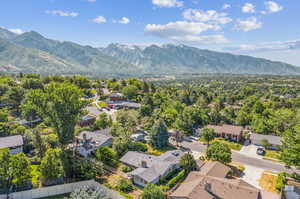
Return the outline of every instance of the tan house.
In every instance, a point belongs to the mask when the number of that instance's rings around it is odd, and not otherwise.
[[[208,125],[207,128],[209,128],[214,129],[216,137],[222,137],[227,139],[231,139],[238,142],[242,139],[243,135],[243,128],[242,126],[238,126],[232,125],[222,124],[224,125]]]
[[[230,168],[218,162],[209,162],[201,165],[200,171],[195,172],[191,172],[182,184],[181,184],[169,195],[169,199],[261,199],[261,195],[259,190],[251,185],[242,180],[238,179],[231,179],[225,178],[229,172]]]

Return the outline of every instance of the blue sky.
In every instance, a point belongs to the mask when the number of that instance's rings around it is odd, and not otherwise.
[[[300,0],[207,0],[2,0],[0,10],[0,26],[4,27],[18,33],[34,30],[52,39],[73,41],[78,43],[97,47],[106,45],[110,43],[120,43],[144,45],[170,43],[181,43],[208,49],[249,55],[287,62],[300,66],[300,11]]]

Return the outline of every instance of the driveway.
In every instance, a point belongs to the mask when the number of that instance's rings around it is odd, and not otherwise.
[[[261,189],[261,187],[259,185],[259,181],[263,172],[264,172],[264,169],[251,166],[247,165],[245,165],[245,169],[243,173],[244,173],[242,177],[240,178],[242,179],[246,182],[256,187],[257,188]]]
[[[249,144],[251,145],[245,146],[243,146],[241,150],[237,152],[247,156],[254,158],[261,159],[263,159],[263,156],[261,156],[256,153],[258,148],[260,147],[255,145]]]

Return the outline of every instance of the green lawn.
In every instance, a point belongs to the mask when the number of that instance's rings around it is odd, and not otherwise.
[[[211,143],[218,141],[219,142],[227,145],[230,149],[238,151],[240,151],[243,146],[243,145],[239,143],[233,142],[228,141],[222,138],[215,138]],[[199,141],[203,143],[205,143],[204,139],[202,138],[200,138]]]
[[[278,159],[279,161],[281,153],[282,152],[271,150],[266,150],[265,157],[273,158],[274,159]]]
[[[39,179],[40,174],[38,170],[39,166],[40,165],[31,165],[31,171],[32,179],[32,183],[34,187],[39,187],[40,182]]]

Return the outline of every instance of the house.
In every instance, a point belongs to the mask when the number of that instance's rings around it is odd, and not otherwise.
[[[300,199],[300,188],[297,187],[292,185],[286,185],[283,191],[283,199]]]
[[[209,162],[201,165],[200,171],[191,172],[185,180],[176,188],[169,195],[168,199],[261,199],[260,190],[242,180],[238,179],[230,179],[226,177],[230,170],[230,168],[218,162]]]
[[[76,144],[77,150],[82,156],[86,157],[90,155],[90,154],[94,152],[99,148],[105,146],[111,146],[113,143],[113,138],[109,133],[110,129],[103,129],[105,130],[96,131],[90,132],[92,131],[84,131],[79,134],[76,138]]]
[[[91,115],[86,115],[82,117],[77,123],[79,126],[83,127],[88,126],[94,124],[95,120],[96,122],[96,117]]]
[[[121,101],[123,99],[123,95],[120,93],[114,93],[109,96],[109,101]]]
[[[209,128],[214,129],[215,133],[215,136],[220,137],[222,137],[226,139],[231,139],[231,140],[239,142],[242,139],[243,135],[243,127],[239,126],[223,124],[223,125],[218,126],[216,125],[208,125],[207,128]],[[201,135],[201,132],[200,133]]]
[[[23,137],[20,135],[14,135],[16,136],[12,136],[4,137],[0,138],[0,149],[8,148],[11,154],[16,154],[22,152],[23,152]]]
[[[263,140],[267,140],[270,146],[268,148],[275,150],[278,150],[282,145],[282,138],[278,136],[269,135],[265,135],[261,134],[251,133],[250,135],[250,139],[251,143],[258,146],[262,146],[262,144]]]
[[[132,172],[128,173],[128,177],[130,177],[136,185],[143,187],[150,183],[153,184],[157,184],[161,178],[166,176],[172,171],[179,168],[180,160],[184,153],[178,149],[173,151],[169,151],[165,153],[160,156],[149,155],[144,153],[130,151],[125,154],[120,160],[124,164],[134,169]]]
[[[97,117],[102,113],[97,107],[93,106],[89,106],[87,107],[86,108],[87,112],[88,110],[88,115],[95,116],[93,117]]]

